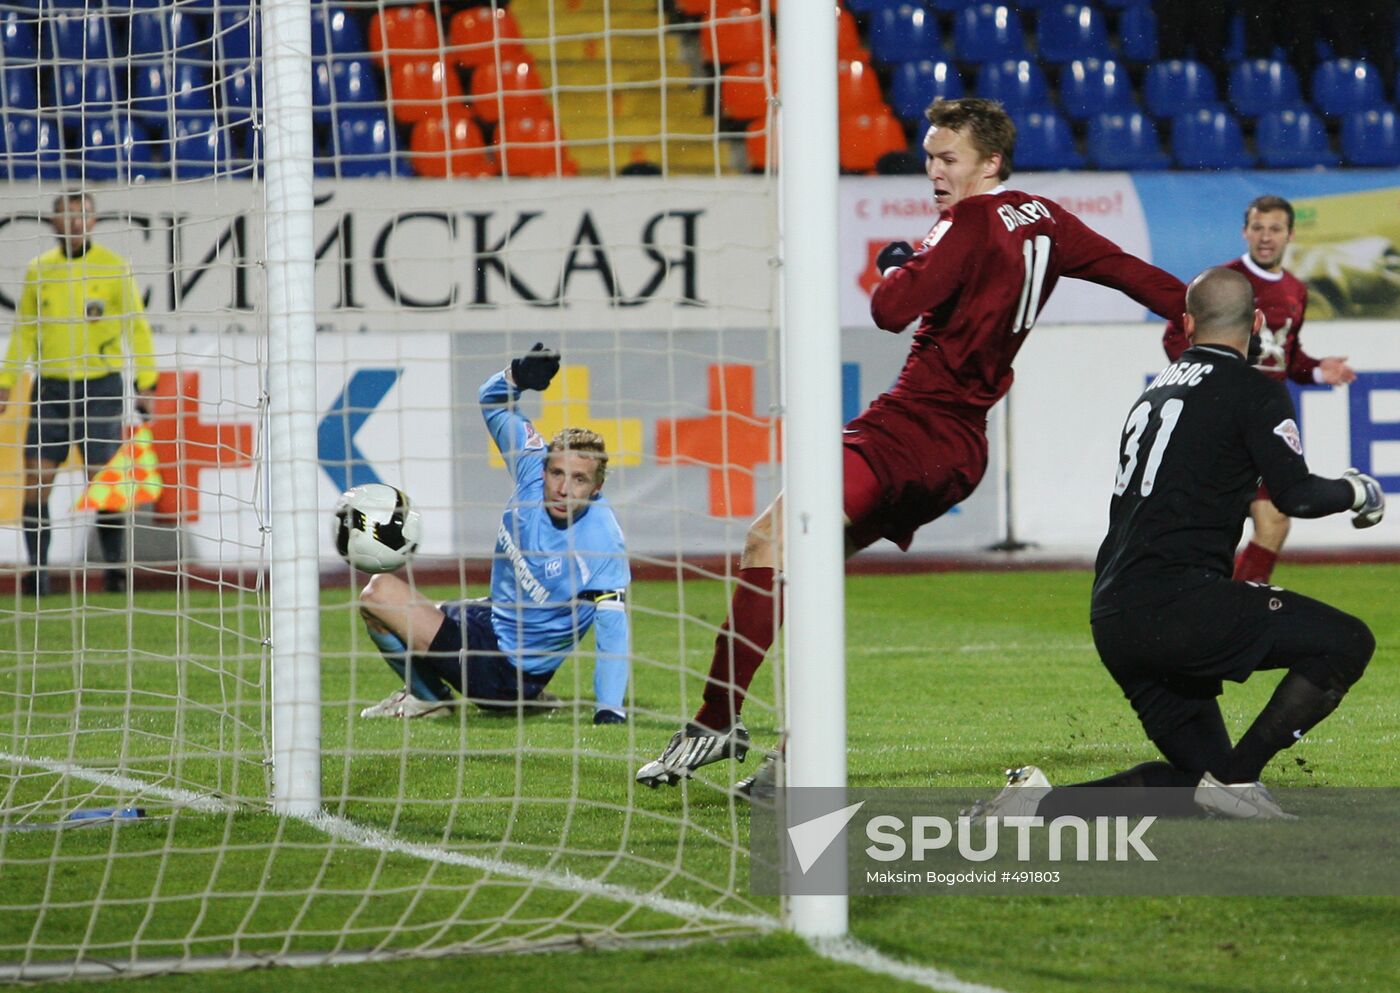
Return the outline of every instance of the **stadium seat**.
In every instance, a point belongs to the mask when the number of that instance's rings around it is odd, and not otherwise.
[[[843,117],[847,115],[872,112],[884,106],[880,83],[872,66],[858,61],[843,60],[838,62],[838,102],[839,114]]]
[[[1379,73],[1371,63],[1357,59],[1332,59],[1317,66],[1312,76],[1312,102],[1328,117],[1339,117],[1349,113],[1380,108],[1384,103],[1383,85]]]
[[[311,7],[311,40],[313,57],[328,56],[361,59],[368,51],[365,36],[360,20],[341,8],[317,3]]]
[[[208,51],[203,32],[193,15],[183,10],[142,10],[133,14],[129,20],[127,49],[131,59],[140,60],[166,57],[198,61],[208,60]]]
[[[0,10],[0,53],[6,65],[12,66],[18,63],[38,61],[38,45],[35,27],[35,16],[33,12],[14,9]]]
[[[705,61],[710,64],[726,65],[768,58],[772,39],[771,31],[765,32],[764,15],[760,7],[747,5],[733,8],[714,17],[703,20],[699,27],[700,50]]]
[[[1105,17],[1096,7],[1086,4],[1061,2],[1044,5],[1038,15],[1037,35],[1039,56],[1042,61],[1059,63],[1088,58],[1106,58],[1111,54]]]
[[[412,174],[406,165],[400,166],[396,152],[393,126],[383,108],[366,108],[350,107],[336,109],[333,133],[334,172],[343,177],[370,177],[405,174]]]
[[[247,65],[261,54],[260,17],[248,8],[231,10],[220,10],[217,19],[217,33],[215,39],[215,59],[221,64]],[[315,36],[313,23],[313,41]]]
[[[501,149],[499,153],[502,173],[511,176],[541,177],[569,174],[572,168],[551,116],[535,117],[512,117],[505,120],[502,129]]]
[[[133,113],[149,118],[151,127],[164,127],[164,117],[171,112],[169,96],[169,72],[165,62],[142,62],[129,65],[128,70],[130,106]]]
[[[953,62],[925,60],[900,64],[895,68],[890,86],[889,101],[895,114],[902,120],[909,122],[922,120],[925,109],[937,98],[954,99],[962,96],[964,92],[962,80]]]
[[[1171,164],[1170,157],[1162,151],[1156,126],[1152,118],[1136,110],[1126,113],[1097,115],[1088,122],[1087,146],[1090,157],[1098,168],[1110,170],[1152,170],[1168,168]]]
[[[1149,112],[1158,118],[1167,118],[1201,109],[1212,109],[1218,106],[1217,90],[1213,76],[1205,66],[1193,60],[1170,60],[1152,64],[1147,71],[1144,83],[1145,102]]]
[[[55,66],[54,83],[55,106],[62,126],[75,128],[81,126],[85,115],[93,116],[110,113],[119,96],[116,77],[110,64],[84,66],[80,63],[59,63]]]
[[[1037,110],[1012,115],[1017,128],[1017,142],[1014,160],[1017,168],[1023,170],[1055,170],[1084,168],[1085,159],[1076,149],[1073,134],[1069,122],[1052,110]]]
[[[388,100],[396,122],[403,124],[409,124],[442,114],[445,104],[459,100],[464,94],[455,68],[441,59],[399,60],[392,64],[387,76]]]
[[[1113,60],[1088,59],[1074,61],[1065,66],[1061,74],[1060,97],[1065,113],[1074,120],[1084,120],[1102,113],[1124,113],[1137,109],[1136,100],[1126,67]]]
[[[1188,169],[1239,169],[1251,167],[1255,161],[1245,148],[1243,134],[1238,120],[1227,111],[1204,109],[1175,117],[1172,127],[1172,156],[1180,167]]]
[[[769,153],[769,134],[765,120],[761,118],[751,122],[746,129],[745,146],[750,172],[756,171],[761,172],[767,168]],[[776,160],[776,143],[773,154]]]
[[[1270,110],[1292,106],[1302,102],[1297,74],[1289,62],[1273,59],[1256,59],[1238,63],[1231,69],[1229,81],[1230,101],[1236,112],[1247,117],[1256,117]]]
[[[242,65],[226,65],[220,75],[224,109],[230,124],[238,125],[250,122],[254,115],[254,111],[262,106],[263,83],[260,63],[250,63]]]
[[[435,6],[420,4],[412,6],[391,6],[376,12],[371,19],[368,34],[368,45],[377,63],[386,68],[391,64],[406,60],[412,61],[441,57],[442,39]]]
[[[724,68],[720,85],[720,103],[723,116],[732,120],[746,122],[763,117],[767,112],[768,84],[765,80],[765,64],[754,61]],[[768,68],[772,75],[772,87],[776,93],[776,70]]]
[[[100,11],[89,11],[82,6],[54,8],[46,3],[44,11],[47,32],[45,40],[54,59],[81,62],[109,59],[112,53],[109,19]]]
[[[1305,106],[1271,111],[1258,117],[1255,139],[1261,165],[1270,168],[1308,168],[1331,167],[1339,164],[1338,157],[1333,151],[1322,119]]]
[[[1341,142],[1343,154],[1348,164],[1361,167],[1389,167],[1400,166],[1400,124],[1393,109],[1386,108],[1352,113],[1342,119]]]
[[[890,111],[883,108],[873,113],[862,113],[843,116],[839,124],[839,158],[841,171],[853,173],[873,173],[878,158],[890,152],[907,150],[909,141],[902,126]]]
[[[413,127],[410,140],[410,161],[417,175],[437,178],[458,177],[473,178],[496,175],[500,172],[493,157],[488,153],[479,127],[465,106],[449,107],[445,115],[420,121]]]
[[[837,21],[837,51],[838,59],[851,59],[863,61],[869,61],[871,57],[865,46],[858,23],[850,11],[839,5],[836,7]]]
[[[171,128],[170,152],[172,173],[175,179],[200,178],[228,172],[230,164],[225,129],[220,127],[213,116],[196,114],[176,115]]]
[[[455,65],[468,68],[496,61],[498,49],[502,60],[520,61],[528,57],[518,22],[508,8],[492,6],[475,6],[460,11],[451,18],[448,35],[449,58]]]
[[[534,66],[528,61],[490,63],[480,66],[473,72],[470,90],[472,112],[476,118],[487,123],[494,123],[503,117],[553,117],[548,109],[548,95]]]
[[[988,63],[980,68],[977,83],[978,96],[999,100],[1009,112],[1037,110],[1047,108],[1050,103],[1049,86],[1044,73],[1038,62],[1023,59]]]
[[[152,141],[143,126],[126,118],[106,118],[86,121],[82,129],[82,171],[85,179],[97,181],[127,180],[134,178],[150,179],[164,175],[165,169],[154,160]]]
[[[956,13],[954,34],[954,58],[965,62],[980,63],[1022,58],[1026,53],[1023,28],[1017,10],[1011,6],[983,3],[963,8]]]
[[[214,111],[213,84],[206,64],[177,60],[174,64],[169,77],[169,88],[173,110],[178,115],[184,114],[205,115]]]
[[[353,59],[313,60],[313,117],[319,123],[329,123],[332,119],[332,109],[338,105],[381,105],[384,99],[373,67],[368,61]]]
[[[871,59],[877,64],[884,66],[936,57],[942,52],[936,17],[921,6],[906,3],[893,7],[882,7],[873,13],[869,34]]]
[[[7,111],[37,112],[39,105],[39,67],[37,63],[21,64],[7,64],[0,68],[0,107]]]
[[[3,164],[11,179],[27,179],[37,177],[44,179],[62,179],[64,175],[61,129],[57,121],[47,117],[17,113],[4,114],[4,153]]]
[[[1135,2],[1127,6],[1120,18],[1118,33],[1120,52],[1125,60],[1142,63],[1155,61],[1158,57],[1157,17],[1149,3]]]
[[[968,7],[976,6],[983,0],[928,0],[927,5],[930,9],[946,13],[957,13]]]

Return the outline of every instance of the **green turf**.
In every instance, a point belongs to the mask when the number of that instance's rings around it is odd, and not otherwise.
[[[751,927],[523,882],[518,875],[370,851],[258,809],[267,792],[264,633],[251,597],[142,593],[130,618],[115,598],[92,596],[76,614],[60,601],[40,615],[0,612],[0,750],[108,768],[119,753],[131,775],[238,801],[237,813],[201,814],[150,804],[151,819],[119,827],[0,832],[0,961],[66,959],[78,945],[97,958],[226,954],[234,934],[241,952],[346,950],[491,950],[624,939],[702,938],[687,950],[457,958],[411,965],[415,985],[558,989],[724,987],[887,989],[893,982],[824,963],[782,936],[714,944],[712,937],[754,935]],[[404,724],[360,721],[353,713],[392,689],[392,677],[351,618],[344,591],[327,593],[323,615],[324,791],[330,812],[412,842],[558,874],[570,873],[736,915],[776,915],[776,901],[747,894],[746,812],[719,787],[752,766],[714,765],[685,790],[637,791],[630,777],[694,707],[726,596],[720,583],[638,584],[634,597],[636,720],[628,727],[592,727],[588,664],[568,663],[552,688],[581,704],[544,717],[478,716]],[[862,786],[995,786],[1000,768],[1033,760],[1060,782],[1104,774],[1153,757],[1132,714],[1094,656],[1087,625],[1088,576],[1084,572],[855,576],[848,584],[850,782]],[[868,898],[852,900],[854,934],[889,954],[1019,993],[1105,989],[1168,993],[1395,990],[1400,902],[1389,898]],[[1264,774],[1278,786],[1397,784],[1396,590],[1400,568],[1285,567],[1277,580],[1354,612],[1371,624],[1380,646],[1370,671],[1335,715]],[[73,808],[118,802],[112,789],[2,762],[6,825],[51,823]],[[759,744],[775,738],[773,675],[765,667],[746,715]],[[1273,680],[1228,689],[1222,706],[1237,731],[1264,702]],[[268,973],[145,981],[153,988],[263,989]],[[316,969],[277,973],[284,993],[325,987]],[[393,965],[369,965],[338,973],[373,982]]]

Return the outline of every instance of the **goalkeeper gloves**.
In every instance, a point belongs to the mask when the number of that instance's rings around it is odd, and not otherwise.
[[[1356,512],[1351,522],[1355,528],[1366,528],[1376,525],[1382,520],[1385,506],[1384,492],[1376,479],[1353,468],[1349,468],[1341,477],[1352,485],[1355,495],[1355,499],[1351,509]]]
[[[900,241],[887,244],[878,254],[876,260],[876,266],[882,277],[890,268],[902,268],[914,255],[914,248],[907,242]]]
[[[540,342],[535,344],[531,351],[524,356],[513,360],[510,365],[511,377],[516,386],[523,390],[534,390],[541,391],[547,388],[560,368],[560,355]]]

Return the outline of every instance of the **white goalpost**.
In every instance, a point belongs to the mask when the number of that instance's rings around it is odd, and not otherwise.
[[[175,0],[95,3],[0,3],[0,238],[0,336],[31,334],[44,345],[12,353],[15,397],[0,419],[0,844],[0,981],[729,938],[790,928],[812,939],[846,934],[845,897],[784,898],[749,891],[748,805],[734,787],[785,734],[788,785],[844,787],[845,737],[836,220],[835,34],[829,4],[787,0],[780,11],[704,0],[450,2]],[[610,454],[604,492],[627,537],[631,663],[624,725],[595,725],[595,636],[582,638],[548,684],[558,704],[537,710],[460,705],[420,721],[365,718],[360,712],[403,683],[360,618],[364,576],[349,569],[332,546],[331,510],[340,491],[374,481],[403,489],[423,518],[423,546],[401,577],[433,602],[488,597],[495,544],[515,484],[484,423],[477,389],[539,341],[563,355],[557,378],[515,405],[545,440],[568,425],[600,433]],[[645,790],[633,778],[699,706],[751,518],[786,490],[785,626],[743,707],[755,747],[746,764],[714,763],[675,789]],[[34,562],[36,381],[96,368],[125,377],[124,411],[115,430],[77,421],[47,505],[45,561]],[[161,486],[116,508],[125,541],[116,561],[97,538],[83,443],[110,429],[138,448],[147,435]],[[95,210],[90,244],[77,257],[56,249],[52,202],[72,192]],[[81,326],[110,344],[56,368],[43,329]],[[136,404],[146,324],[158,384]],[[142,306],[114,306],[103,287],[128,280]],[[120,260],[101,269],[93,244]]]

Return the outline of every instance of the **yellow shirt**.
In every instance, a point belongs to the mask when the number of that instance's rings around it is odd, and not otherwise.
[[[152,389],[157,381],[151,328],[144,315],[143,303],[125,260],[109,249],[90,242],[86,254],[70,260],[58,246],[35,258],[28,267],[5,360],[0,367],[0,388],[12,388],[19,373],[32,361],[41,377],[72,380],[93,379],[123,370],[128,353],[135,365],[137,389]]]

